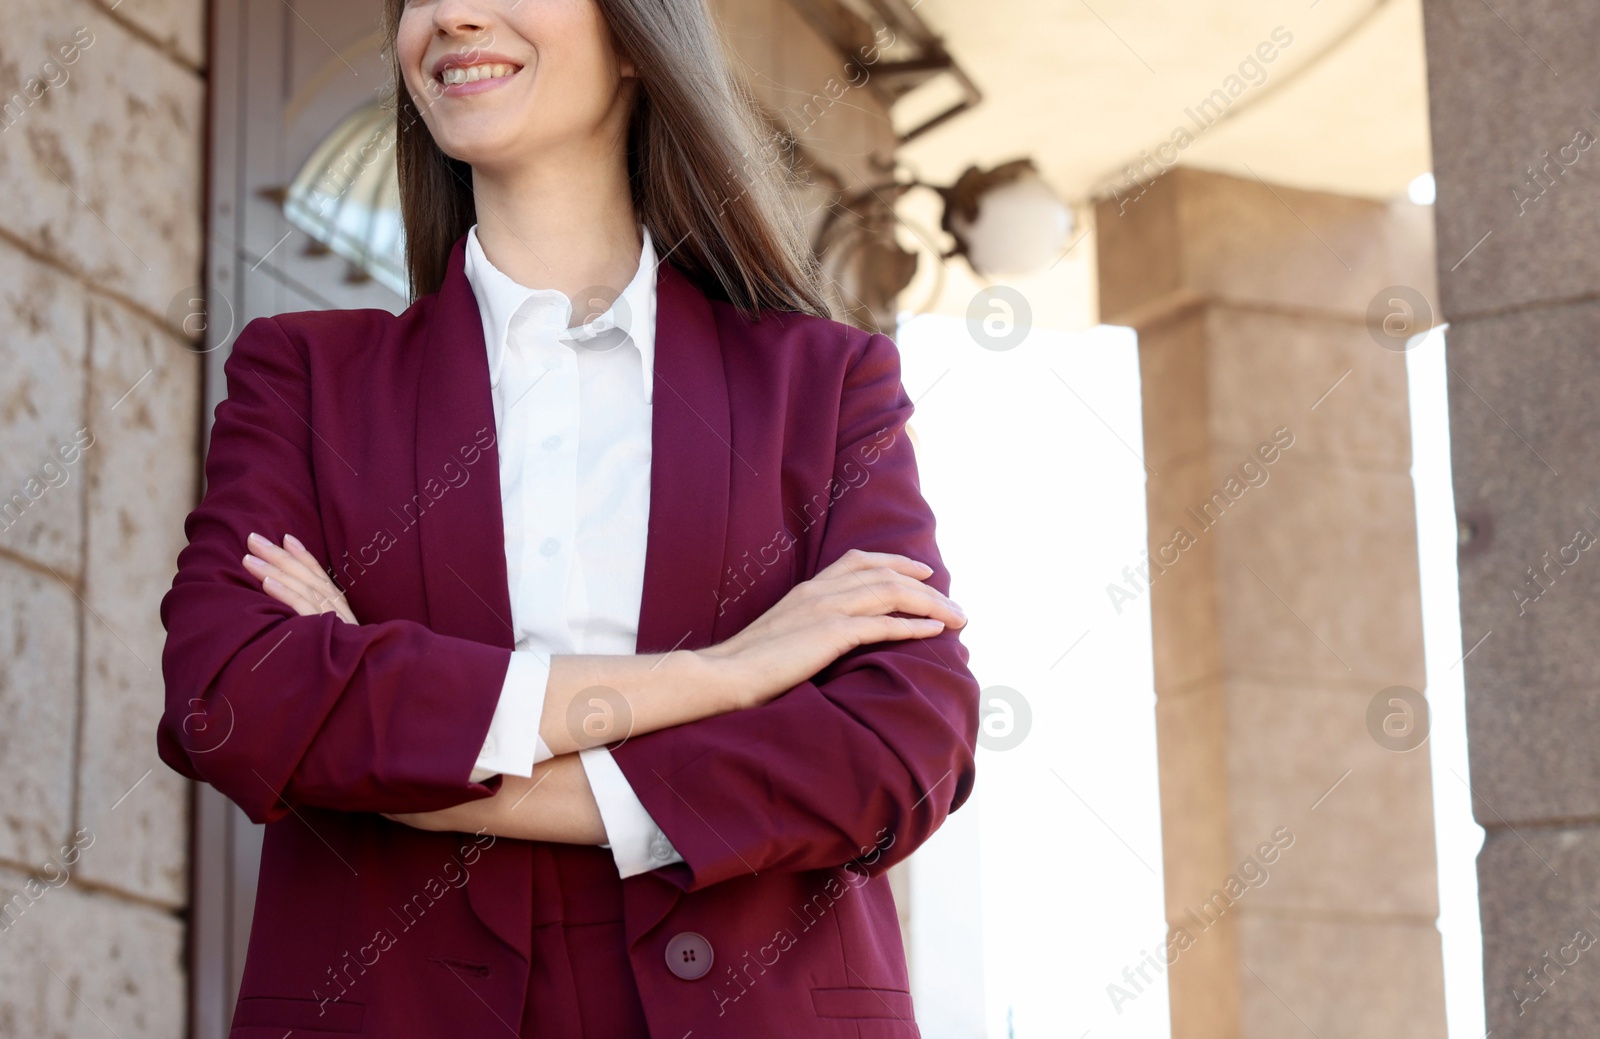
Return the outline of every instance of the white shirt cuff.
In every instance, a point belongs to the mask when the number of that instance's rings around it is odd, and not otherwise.
[[[533,651],[516,650],[512,652],[502,689],[483,748],[470,777],[472,782],[481,782],[497,773],[531,778],[534,765],[554,756],[539,734],[549,675],[549,664]]]
[[[601,846],[611,848],[620,878],[626,878],[667,865],[684,861],[648,813],[607,748],[601,746],[579,750],[579,755],[601,815],[609,843]]]

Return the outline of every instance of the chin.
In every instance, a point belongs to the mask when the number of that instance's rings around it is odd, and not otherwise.
[[[463,142],[447,147],[441,144],[441,149],[450,157],[474,167],[487,170],[510,165],[515,162],[515,154],[511,148],[502,144],[476,139],[470,142]]]

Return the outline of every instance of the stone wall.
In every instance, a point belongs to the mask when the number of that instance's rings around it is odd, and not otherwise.
[[[32,1037],[112,1031],[123,1039],[184,1034],[187,996],[184,958],[188,852],[188,784],[158,761],[153,733],[163,702],[160,657],[164,636],[157,610],[183,543],[182,521],[196,498],[201,358],[185,335],[183,307],[201,280],[205,9],[200,0],[90,3],[86,0],[8,0],[0,57],[0,200],[0,364],[0,635],[7,648],[0,664],[0,981],[0,1036]]]

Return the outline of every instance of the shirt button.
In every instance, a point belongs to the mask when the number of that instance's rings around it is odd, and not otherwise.
[[[496,739],[491,735],[485,740],[480,757],[486,757],[491,756],[496,753]]]
[[[650,853],[653,858],[663,862],[672,857],[674,849],[664,835],[658,831],[656,835],[652,840],[650,846]]]
[[[559,446],[562,440],[561,436],[557,435],[551,435],[543,441],[542,446],[547,450],[553,450]]]
[[[712,968],[713,952],[709,942],[701,935],[695,932],[680,932],[669,941],[666,951],[666,959],[669,970],[676,976],[684,980],[695,980],[705,975]]]
[[[559,540],[553,537],[549,537],[544,540],[540,546],[541,553],[546,556],[552,556],[559,550],[560,544]]]

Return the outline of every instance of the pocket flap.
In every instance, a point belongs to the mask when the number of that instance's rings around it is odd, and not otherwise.
[[[355,1032],[361,1030],[365,1009],[364,1003],[329,1000],[325,1002],[311,999],[276,997],[243,997],[238,1001],[233,1020],[233,1026],[267,1026],[319,1031]]]
[[[910,991],[884,988],[841,987],[837,988],[813,988],[812,994],[815,1011],[821,1017],[866,1018],[893,1018],[910,1022],[914,1016]]]

